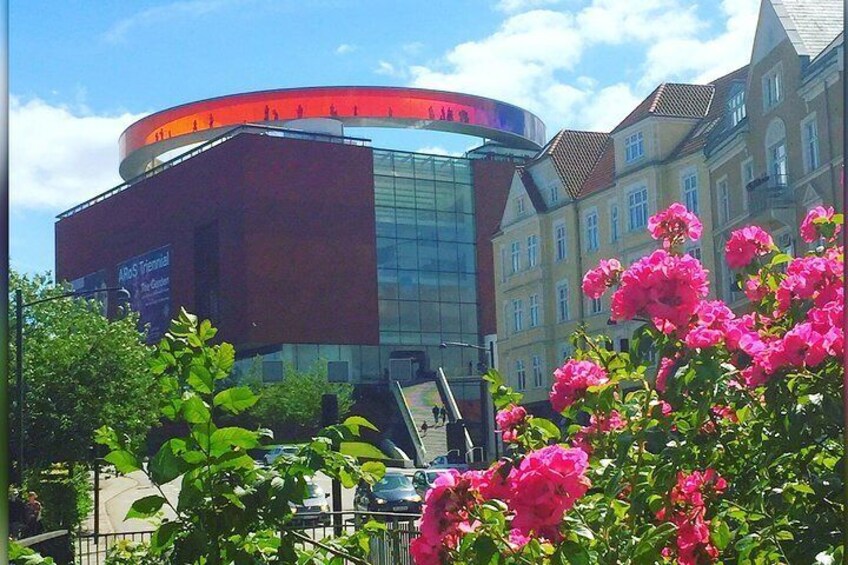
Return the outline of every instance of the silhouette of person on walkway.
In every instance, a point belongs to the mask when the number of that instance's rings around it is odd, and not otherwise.
[[[430,426],[428,425],[426,421],[424,421],[421,426],[421,428],[422,436],[426,436],[426,433]]]
[[[208,118],[209,128],[212,129],[214,124],[214,118],[213,114],[210,113]]]
[[[329,109],[330,113],[330,115],[334,117],[338,115],[337,111],[334,105],[335,104],[331,104]]]
[[[358,116],[358,107],[359,106],[355,105],[353,107],[353,114],[354,116]]]
[[[279,120],[279,115],[276,109],[273,109],[272,113],[274,122]]]
[[[197,132],[197,121],[196,118],[193,122],[193,131]]]
[[[434,405],[432,409],[432,411],[435,423],[438,424],[439,416],[440,415],[440,411],[439,407]]]
[[[303,105],[298,105],[297,110],[297,116],[298,118],[302,118],[303,116],[304,110],[302,106]]]
[[[440,114],[440,120],[444,120],[446,119],[445,108],[443,107],[441,107]]]
[[[435,119],[435,114],[434,110],[432,106],[431,105],[428,109],[429,120],[430,119],[432,120]]]
[[[444,406],[442,406],[440,410],[440,414],[442,421],[443,426],[446,422],[447,418],[447,412]]]
[[[268,121],[270,116],[270,109],[268,105],[266,104],[264,108],[264,121]]]

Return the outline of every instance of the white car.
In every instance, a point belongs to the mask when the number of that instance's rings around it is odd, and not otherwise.
[[[274,447],[264,456],[264,460],[267,465],[271,465],[280,455],[288,455],[292,456],[297,454],[299,450],[299,447],[295,445],[279,445]]]

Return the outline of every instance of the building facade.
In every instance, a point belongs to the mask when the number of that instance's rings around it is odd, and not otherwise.
[[[723,258],[725,241],[731,230],[753,222],[773,231],[784,249],[795,249],[798,226],[808,209],[821,203],[843,209],[841,184],[843,119],[842,70],[841,0],[826,0],[821,11],[810,13],[809,4],[792,0],[763,0],[750,64],[704,85],[666,83],[658,87],[609,134],[563,130],[534,159],[515,173],[498,233],[494,237],[499,365],[513,387],[525,393],[525,402],[544,411],[554,369],[572,352],[570,338],[581,325],[591,334],[606,334],[611,348],[627,351],[635,324],[609,322],[609,295],[594,301],[581,294],[582,276],[603,258],[618,257],[625,266],[659,247],[646,230],[648,217],[674,202],[682,202],[705,224],[702,239],[687,246],[686,251],[701,260],[710,274],[711,297],[720,297],[736,307],[744,307],[744,295],[736,290],[735,281]]]

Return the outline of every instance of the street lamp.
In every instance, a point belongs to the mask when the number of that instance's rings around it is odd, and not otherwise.
[[[23,294],[21,289],[15,290],[16,322],[16,383],[18,395],[18,405],[17,410],[19,433],[18,460],[18,474],[21,481],[23,481],[24,459],[24,423],[23,419],[24,409],[23,364],[23,310],[28,307],[56,300],[73,297],[82,297],[104,292],[117,292],[118,296],[126,300],[130,299],[130,293],[124,287],[109,287],[80,292],[74,291],[33,301],[28,303],[23,303]]]
[[[488,457],[489,453],[488,444],[490,443],[489,430],[494,430],[494,406],[490,409],[488,408],[489,400],[488,383],[481,377],[480,383],[481,421],[484,450],[484,458]],[[490,368],[495,368],[494,341],[489,341],[488,347],[462,342],[456,342],[450,341],[440,343],[440,349],[445,349],[449,347],[460,347],[474,349],[489,353]],[[497,438],[493,440],[495,460],[499,458]]]

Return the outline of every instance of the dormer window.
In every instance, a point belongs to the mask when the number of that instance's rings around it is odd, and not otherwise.
[[[525,200],[524,196],[520,196],[515,199],[515,206],[516,216],[522,216],[525,212]]]
[[[549,190],[549,195],[551,204],[556,204],[559,200],[559,184],[555,182],[550,185]]]
[[[779,67],[772,70],[762,77],[763,97],[763,106],[766,111],[777,105],[782,99],[782,79]]]
[[[730,98],[727,104],[727,111],[731,118],[732,127],[734,127],[746,118],[745,95],[745,90],[741,90]]]
[[[625,138],[625,163],[631,163],[639,159],[644,155],[643,136],[642,132],[638,132]]]

